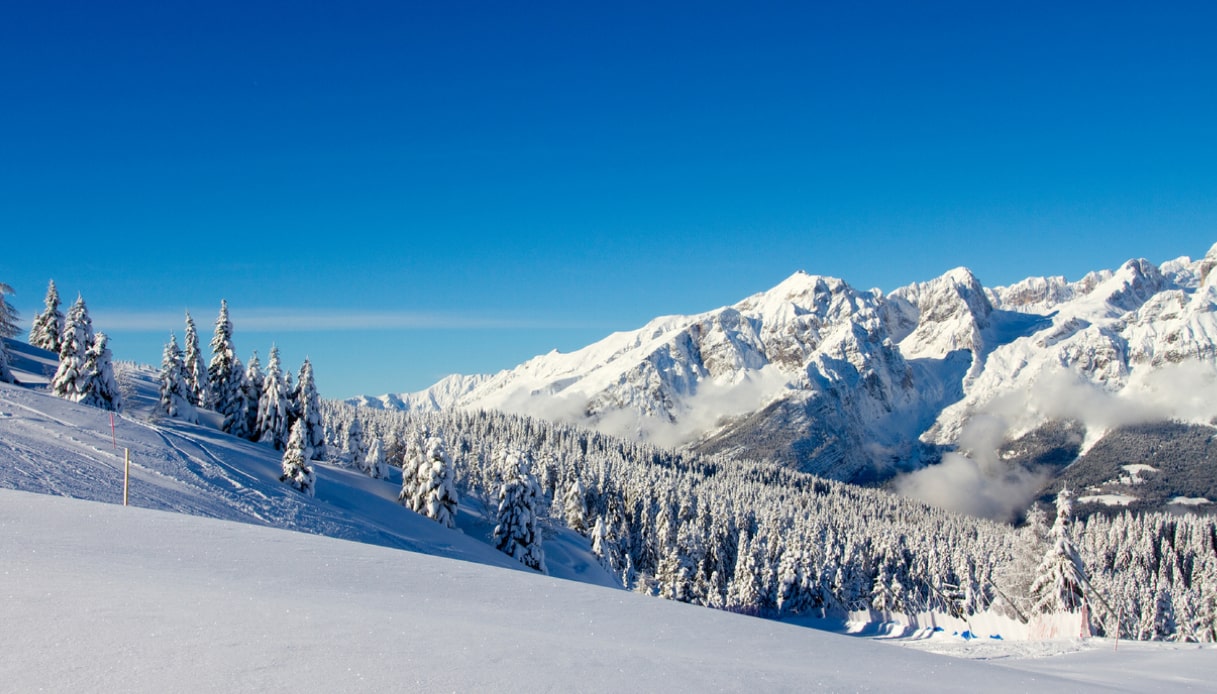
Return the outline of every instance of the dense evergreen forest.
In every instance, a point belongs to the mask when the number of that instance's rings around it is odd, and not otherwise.
[[[683,454],[563,425],[492,412],[403,413],[323,403],[331,450],[346,449],[346,460],[360,459],[346,434],[354,425],[367,445],[392,464],[415,459],[431,439],[446,442],[462,504],[472,504],[492,519],[506,483],[524,468],[539,487],[536,513],[546,525],[562,524],[584,534],[603,563],[629,589],[670,599],[767,617],[837,614],[860,609],[913,613],[929,610],[967,616],[990,608],[1026,620],[1034,613],[1075,609],[1071,594],[1084,594],[1096,633],[1141,639],[1217,641],[1217,525],[1213,517],[1154,514],[1098,516],[1070,524],[1071,514],[1051,525],[1041,508],[1020,528],[954,514],[885,492],[826,480],[762,462]]]

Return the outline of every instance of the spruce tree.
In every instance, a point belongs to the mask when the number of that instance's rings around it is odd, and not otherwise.
[[[80,295],[69,310],[59,352],[59,364],[51,384],[52,395],[72,401],[80,401],[86,392],[88,377],[85,367],[87,352],[94,340],[91,322],[84,299]]]
[[[455,519],[459,501],[455,486],[454,466],[442,438],[433,435],[426,443],[426,461],[418,468],[416,477],[414,510],[427,517],[449,528],[455,527]],[[403,494],[407,493],[403,484]]]
[[[315,474],[304,455],[304,436],[303,429],[298,422],[292,428],[284,449],[280,481],[287,483],[309,496],[315,496]]]
[[[192,423],[197,422],[197,411],[191,403],[186,381],[182,351],[178,345],[175,336],[171,332],[171,341],[165,345],[159,379],[160,386],[159,393],[158,411],[166,416],[185,420]]]
[[[86,351],[84,367],[85,379],[84,391],[78,402],[105,410],[120,411],[122,407],[121,394],[114,374],[111,352],[108,347],[108,337],[104,332],[98,332],[91,347]]]
[[[587,511],[584,488],[577,477],[568,485],[563,504],[564,518],[567,526],[581,534],[587,534]]]
[[[208,390],[208,376],[203,357],[195,324],[190,313],[186,310],[185,319],[185,342],[184,365],[186,377],[186,383],[191,403],[197,407],[210,407],[211,403]]]
[[[238,411],[240,407],[240,384],[243,376],[232,340],[232,327],[229,317],[226,300],[222,300],[220,312],[216,320],[214,333],[211,342],[212,357],[208,367],[208,385],[211,408],[224,417],[223,430],[227,432],[231,430],[237,418],[243,414]]]
[[[1041,613],[1075,611],[1081,608],[1084,602],[1084,592],[1085,572],[1080,556],[1071,536],[1072,517],[1072,493],[1065,487],[1056,496],[1056,517],[1050,532],[1050,545],[1039,565],[1036,578],[1030,589],[1034,611]]]
[[[272,346],[266,375],[263,381],[262,393],[259,403],[256,429],[259,441],[270,444],[277,450],[283,450],[289,437],[288,420],[288,408],[277,346]]]
[[[11,370],[8,352],[8,348],[4,338],[0,338],[0,382],[15,383],[16,380]]]
[[[15,308],[8,301],[7,296],[15,293],[12,287],[6,283],[0,282],[0,338],[15,338],[21,331],[19,324],[19,314]]]
[[[363,439],[363,429],[360,420],[356,415],[348,425],[341,460],[342,465],[349,467],[358,467],[366,455]]]
[[[243,413],[244,427],[244,437],[251,440],[257,441],[259,437],[258,424],[258,414],[265,376],[262,372],[258,354],[255,349],[246,368],[241,391],[241,409]]]
[[[58,354],[65,323],[65,316],[60,310],[60,298],[53,280],[51,280],[46,294],[44,311],[36,316],[29,334],[29,344]]]
[[[306,457],[311,460],[325,460],[327,455],[325,429],[321,408],[320,397],[316,389],[311,361],[306,357],[300,369],[296,400],[299,418],[304,423],[305,435]],[[357,467],[363,461],[362,457],[354,461]]]
[[[388,465],[383,450],[382,440],[377,436],[372,441],[367,454],[362,462],[361,471],[373,478],[378,479],[382,479],[388,477]]]
[[[528,459],[516,451],[507,451],[503,457],[504,479],[500,488],[497,523],[492,534],[497,548],[533,569],[544,573],[544,553],[538,515],[541,496],[540,486],[531,471]]]

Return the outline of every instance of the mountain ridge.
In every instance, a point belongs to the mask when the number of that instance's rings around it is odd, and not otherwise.
[[[876,481],[919,467],[968,442],[965,427],[978,413],[1003,416],[1008,440],[1031,431],[1048,421],[1076,414],[1042,404],[1058,380],[1091,391],[1117,409],[1146,388],[1164,388],[1158,376],[1181,364],[1195,364],[1205,379],[1212,377],[1217,345],[1217,253],[1216,244],[1200,260],[1182,257],[1158,265],[1136,258],[1113,270],[1097,270],[1072,283],[1062,277],[1032,277],[1010,285],[988,288],[968,268],[957,267],[936,278],[891,291],[858,290],[841,279],[798,271],[773,287],[731,305],[696,314],[657,317],[636,330],[617,332],[574,352],[541,355],[493,375],[451,377],[420,393],[382,396],[375,401],[396,409],[495,409],[583,425],[664,445],[769,458],[805,471],[845,481]],[[1089,443],[1127,418],[1085,422]],[[1154,417],[1202,421],[1202,412],[1165,408]],[[347,401],[367,406],[366,397]],[[1019,408],[1005,402],[1022,398]]]

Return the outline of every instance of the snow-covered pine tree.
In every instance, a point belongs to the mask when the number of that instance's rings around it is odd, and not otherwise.
[[[299,372],[296,401],[300,421],[304,422],[306,455],[311,460],[326,460],[326,435],[319,395],[316,388],[311,361],[306,357]],[[356,463],[361,463],[364,458],[360,458]]]
[[[505,451],[501,468],[504,472],[504,480],[500,488],[497,522],[493,535],[497,548],[537,571],[545,572],[541,531],[538,517],[541,495],[540,485],[532,473],[529,458],[516,451]]]
[[[276,450],[283,450],[287,442],[290,432],[288,428],[288,406],[277,346],[272,346],[267,369],[259,402],[256,429],[258,441],[271,444]]]
[[[416,503],[416,511],[448,528],[454,527],[459,500],[455,486],[455,478],[453,462],[441,437],[433,436],[426,443],[426,462],[417,470]]]
[[[341,460],[342,465],[349,467],[357,467],[366,456],[364,446],[362,425],[357,415],[348,425]]]
[[[209,402],[213,410],[224,417],[223,431],[229,432],[240,413],[240,385],[243,374],[232,342],[232,325],[230,321],[226,300],[222,300],[211,343],[212,357],[208,367],[208,380]],[[287,434],[285,429],[283,438],[285,442]]]
[[[389,473],[389,467],[384,454],[382,440],[378,437],[372,439],[368,452],[361,464],[361,471],[373,478],[380,479],[387,478]]]
[[[53,280],[50,280],[46,295],[44,311],[35,317],[29,335],[29,344],[58,354],[65,323],[65,317],[60,308],[60,298]]]
[[[69,310],[59,352],[59,364],[51,384],[51,392],[55,396],[72,401],[79,401],[85,395],[89,376],[85,369],[86,353],[94,341],[92,325],[83,297],[79,297]]]
[[[1035,503],[1028,512],[1025,525],[1017,531],[1013,559],[1000,568],[997,578],[998,609],[1012,617],[1027,619],[1032,611],[1031,588],[1037,577],[1037,570],[1049,543],[1049,527],[1045,510],[1041,504]]]
[[[292,428],[284,450],[282,462],[282,474],[279,481],[285,482],[309,496],[315,496],[315,472],[304,456],[304,437],[303,428],[298,421]]]
[[[178,418],[190,422],[197,422],[197,411],[191,403],[186,382],[182,351],[176,342],[176,336],[171,333],[171,340],[165,345],[159,379],[159,400],[157,410],[168,417]]]
[[[7,346],[3,338],[0,338],[0,382],[14,383],[16,380],[11,370]]]
[[[563,510],[566,525],[573,530],[581,534],[586,534],[588,530],[587,523],[587,508],[585,496],[585,490],[580,480],[576,477],[569,484],[565,493]]]
[[[12,287],[6,283],[0,282],[0,337],[5,338],[15,338],[21,331],[19,324],[19,314],[7,299],[7,296],[15,293]]]
[[[98,332],[91,347],[86,351],[84,369],[86,377],[84,391],[79,402],[105,410],[120,411],[122,407],[122,397],[114,374],[111,352],[108,347],[108,337],[104,332]]]
[[[208,375],[201,349],[196,327],[190,312],[186,311],[185,315],[184,354],[184,365],[186,377],[186,383],[191,403],[197,407],[208,407],[212,405],[208,389]]]
[[[241,407],[244,419],[244,433],[240,435],[248,439],[256,441],[259,437],[258,426],[258,414],[265,376],[262,372],[258,354],[255,349],[245,370],[241,391]]]
[[[1039,565],[1036,578],[1030,589],[1034,612],[1041,613],[1069,612],[1078,610],[1084,605],[1084,593],[1085,573],[1081,558],[1071,536],[1072,516],[1072,494],[1066,487],[1059,492],[1056,499],[1056,517],[1049,534],[1050,545]]]
[[[726,606],[728,610],[744,614],[758,615],[762,596],[762,587],[760,577],[760,563],[756,555],[754,543],[750,540],[746,532],[741,531],[739,535],[735,568],[727,590]]]

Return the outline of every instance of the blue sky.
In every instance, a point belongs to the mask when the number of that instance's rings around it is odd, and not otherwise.
[[[277,343],[291,369],[310,354],[325,397],[420,389],[448,373],[495,372],[552,349],[571,350],[659,315],[707,310],[764,290],[800,268],[887,290],[966,264],[991,286],[1043,274],[1079,275],[1141,256],[1157,261],[1204,253],[1217,239],[1217,14],[1211,3],[839,3],[439,3],[389,2],[105,3],[48,1],[6,6],[0,34],[0,279],[18,290],[13,300],[28,323],[53,277],[68,303],[81,291],[119,358],[158,363],[163,344],[190,308],[206,341],[221,298],[229,300],[241,358]]]

